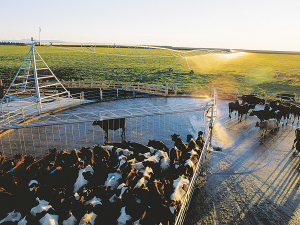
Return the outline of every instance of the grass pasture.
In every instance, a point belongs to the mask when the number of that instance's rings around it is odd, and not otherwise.
[[[278,93],[282,92],[299,95],[300,85],[300,55],[282,54],[250,53],[239,52],[227,53],[219,53],[191,52],[185,51],[185,56],[190,68],[195,73],[178,72],[170,73],[168,69],[172,67],[178,58],[178,52],[156,49],[145,49],[94,47],[85,48],[79,47],[62,47],[36,46],[36,49],[57,77],[62,80],[89,80],[100,81],[107,80],[140,82],[154,84],[184,86],[211,86],[217,88],[235,89],[253,91],[257,92]],[[10,83],[16,74],[31,46],[1,46],[0,48],[0,79]],[[174,69],[184,71],[188,70],[185,60],[182,56],[178,61]],[[286,76],[275,77],[276,73],[286,74]]]

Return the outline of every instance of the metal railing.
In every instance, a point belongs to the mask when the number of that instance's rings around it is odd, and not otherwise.
[[[108,90],[108,89],[134,91],[138,92],[142,92],[154,95],[164,96],[173,97],[171,96],[182,97],[208,97],[212,98],[215,89],[217,92],[218,99],[231,100],[236,99],[240,96],[250,94],[255,94],[259,97],[266,99],[270,99],[274,100],[281,99],[276,94],[272,94],[268,93],[239,90],[231,89],[217,88],[190,86],[167,86],[151,84],[135,82],[126,82],[104,81],[66,81],[61,83],[68,88],[99,88],[99,91]],[[300,94],[294,97],[295,101],[298,102],[300,101]]]
[[[194,103],[192,104],[181,104],[161,106],[142,107],[136,108],[131,108],[99,111],[97,110],[88,111],[80,113],[71,113],[48,114],[39,115],[35,117],[36,121],[26,121],[17,124],[13,123],[9,124],[0,124],[0,129],[14,129],[30,127],[70,124],[84,122],[92,122],[96,120],[102,121],[110,119],[131,118],[152,116],[191,112],[200,111],[205,111],[210,108],[212,103],[208,103],[205,105],[199,105]]]
[[[216,112],[215,105],[212,105],[207,111],[211,110],[210,119],[209,123],[208,124],[208,131],[202,151],[197,164],[194,171],[195,171],[190,181],[187,192],[185,194],[181,203],[181,207],[175,221],[175,225],[182,225],[184,222],[185,217],[193,195],[197,182],[199,175],[201,172],[201,168],[203,163],[205,159],[206,154],[211,143],[212,136],[212,132],[215,116],[216,118]]]
[[[117,90],[120,89],[130,91],[134,91],[145,92],[150,94],[154,94],[166,96],[168,95],[168,87],[160,85],[155,85],[143,83],[135,82],[124,82],[104,81],[65,81],[67,82],[62,82],[65,87],[68,88],[98,88],[101,90],[113,89]]]
[[[73,98],[62,97],[59,93],[52,96],[49,100],[42,103],[36,102],[30,102],[29,100],[25,101],[26,98],[23,98],[25,102],[21,102],[22,98],[17,99],[21,101],[16,101],[17,106],[13,107],[9,104],[14,102],[14,99],[7,99],[6,105],[1,102],[0,126],[3,127],[8,126],[12,124],[16,124],[34,118],[39,115],[68,107],[70,107],[86,103],[92,100],[85,100],[83,93],[79,93],[72,96]],[[20,106],[23,104],[25,106]]]

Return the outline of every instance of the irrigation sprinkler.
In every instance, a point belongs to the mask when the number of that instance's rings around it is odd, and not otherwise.
[[[31,37],[32,44],[30,49],[22,63],[18,71],[9,87],[2,98],[1,103],[10,98],[25,97],[31,97],[32,94],[34,94],[33,100],[39,104],[39,109],[42,109],[42,103],[52,98],[56,88],[61,88],[63,91],[59,94],[63,95],[67,95],[70,99],[72,97],[70,93],[62,84],[54,74],[40,55],[34,46],[38,43]]]
[[[194,71],[190,69],[190,67],[187,61],[185,54],[182,52],[181,53],[178,57],[172,68],[169,69],[169,72],[187,72],[192,74],[193,72],[194,74]],[[180,59],[183,58],[185,59],[185,62],[188,68],[188,71],[176,70],[174,70],[175,65],[178,63],[179,59]]]

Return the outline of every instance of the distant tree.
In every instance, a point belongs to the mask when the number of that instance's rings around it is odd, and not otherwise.
[[[25,43],[17,42],[6,42],[2,41],[1,43],[0,41],[0,45],[12,45],[25,46],[26,44]]]

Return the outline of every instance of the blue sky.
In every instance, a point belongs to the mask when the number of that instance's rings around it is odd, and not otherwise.
[[[84,1],[68,0],[35,1],[31,0],[0,0],[0,40],[17,40],[34,38],[39,39],[39,27],[41,27],[41,40],[59,40],[68,42],[87,43],[143,44],[148,45],[165,45],[185,47],[242,49],[265,50],[300,51],[300,0],[294,0],[197,0],[185,0],[181,1],[173,0],[118,0],[100,1],[88,0]]]

